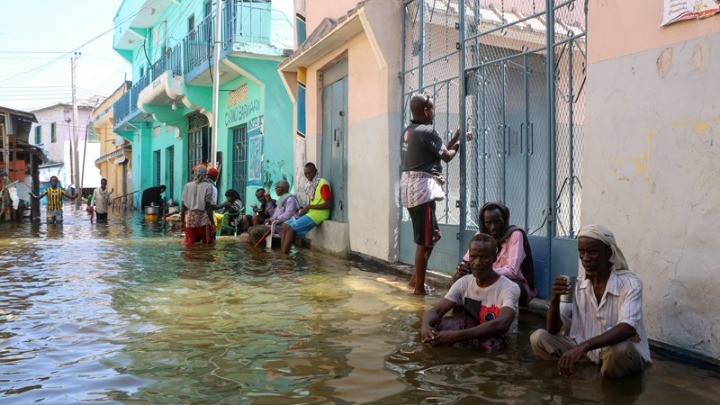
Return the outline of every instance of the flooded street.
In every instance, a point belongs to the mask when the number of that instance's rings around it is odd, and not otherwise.
[[[545,323],[541,317],[525,312],[521,313],[520,334],[507,352],[492,355],[451,348],[431,349],[419,343],[418,332],[423,313],[443,294],[441,290],[427,297],[416,297],[401,288],[407,279],[383,273],[359,263],[304,250],[289,257],[240,244],[232,237],[221,237],[215,247],[182,247],[179,230],[144,223],[140,215],[121,217],[111,215],[109,224],[90,224],[84,213],[66,210],[66,225],[0,224],[0,402],[4,404],[72,404],[77,403],[138,404],[296,404],[357,403],[400,404],[578,404],[595,403],[618,404],[716,404],[720,395],[720,374],[654,356],[655,364],[641,376],[620,381],[600,381],[596,367],[581,367],[574,379],[557,378],[554,364],[534,361],[528,343],[529,332]]]

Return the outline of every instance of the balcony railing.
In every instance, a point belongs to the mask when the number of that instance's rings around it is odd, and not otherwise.
[[[209,15],[202,20],[182,41],[184,52],[184,73],[189,72],[211,59],[213,54],[214,32],[214,15]]]
[[[113,114],[116,126],[122,122],[125,118],[138,110],[137,103],[139,94],[150,82],[150,77],[146,74],[141,77],[137,82],[132,85],[130,89],[119,97],[117,101],[113,105]]]
[[[172,48],[168,48],[150,68],[147,73],[135,82],[129,91],[122,95],[113,105],[116,125],[122,124],[124,119],[137,111],[137,102],[139,93],[153,81],[167,71],[171,71],[173,75],[185,75],[199,68],[212,59],[214,39],[214,13],[205,18],[184,38]],[[245,0],[243,1],[226,1],[223,14],[222,41],[224,52],[232,50],[233,45],[238,43],[280,47],[292,46],[276,39],[282,37],[278,32],[284,33],[291,38],[293,30],[292,22],[280,12],[272,10],[271,2],[262,0]]]

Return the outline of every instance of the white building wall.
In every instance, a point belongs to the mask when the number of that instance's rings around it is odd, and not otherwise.
[[[72,112],[72,105],[63,103],[43,109],[33,111],[38,121],[31,129],[29,139],[31,143],[35,143],[35,126],[41,125],[42,146],[51,162],[60,162],[65,164],[59,178],[63,188],[73,183],[71,178],[70,150],[73,137]],[[98,187],[101,178],[99,170],[94,164],[95,159],[100,158],[100,143],[88,142],[87,153],[85,151],[85,139],[87,132],[86,130],[93,107],[80,106],[78,110],[78,146],[81,171],[83,167],[83,160],[85,158],[84,171],[81,175],[84,179],[83,183],[84,187]],[[56,124],[56,142],[51,142],[51,123]]]
[[[720,83],[718,76],[720,61],[720,32],[701,37],[592,63],[588,68],[587,99],[587,134],[584,148],[583,223],[604,223],[613,230],[630,266],[644,282],[644,312],[649,338],[715,358],[720,358],[720,284],[716,276],[720,273],[720,253],[717,233],[720,226],[720,189],[717,177],[720,167]]]

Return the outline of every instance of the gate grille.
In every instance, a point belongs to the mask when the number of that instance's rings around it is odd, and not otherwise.
[[[447,165],[445,186],[448,198],[437,210],[438,222],[447,225],[458,225],[461,251],[465,251],[467,233],[478,229],[478,208],[487,201],[501,201],[511,209],[511,223],[524,228],[532,236],[546,240],[544,257],[550,256],[554,239],[575,237],[580,224],[582,189],[582,149],[585,108],[586,28],[586,2],[579,0],[404,0],[402,72],[403,100],[403,126],[409,122],[409,100],[415,92],[425,92],[435,97],[435,128],[446,140],[458,126],[473,132],[476,140],[466,143],[461,139],[461,156]],[[403,221],[409,221],[407,213],[403,211]]]

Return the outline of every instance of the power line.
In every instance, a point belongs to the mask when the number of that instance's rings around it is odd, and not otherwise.
[[[86,46],[105,35],[115,30],[115,24],[113,27],[99,34],[72,50],[64,53],[59,57],[27,71],[0,80],[1,83],[17,78],[21,76],[45,69],[62,60],[69,55],[80,50],[81,49]],[[137,12],[133,13],[123,20],[118,23],[118,25],[125,23],[146,9],[151,7],[164,0],[155,0],[154,2],[150,2],[144,7],[140,8]]]
[[[63,54],[67,52],[59,51],[0,51],[0,54]]]

